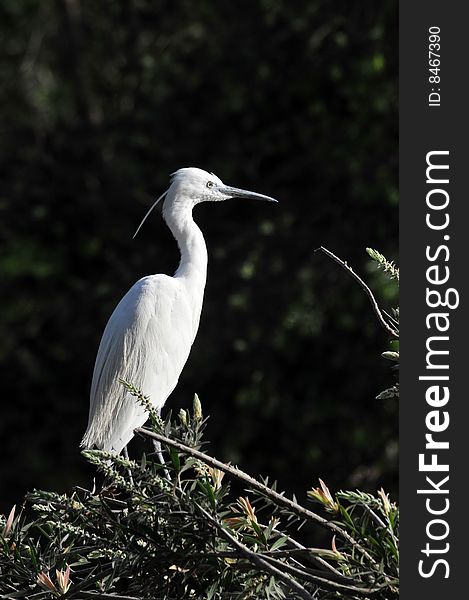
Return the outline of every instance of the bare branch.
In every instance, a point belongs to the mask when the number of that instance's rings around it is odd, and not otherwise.
[[[314,252],[321,251],[336,262],[352,276],[359,284],[365,292],[371,303],[376,316],[382,326],[391,337],[398,339],[399,335],[397,331],[389,325],[389,324],[384,318],[371,290],[361,278],[354,272],[352,268],[334,254],[325,248],[321,246]]]
[[[84,591],[80,593],[83,598],[89,598],[99,600],[140,600],[139,598],[132,596],[125,596],[119,595],[109,594],[102,592]]]

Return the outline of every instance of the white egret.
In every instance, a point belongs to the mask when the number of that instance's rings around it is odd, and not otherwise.
[[[153,204],[140,224],[135,235],[158,202],[164,197],[163,218],[177,241],[181,256],[179,267],[173,277],[162,274],[146,276],[136,282],[120,301],[106,325],[98,350],[92,379],[88,427],[81,443],[84,448],[96,448],[118,454],[125,448],[134,435],[134,429],[142,426],[147,419],[146,412],[120,383],[121,379],[133,384],[149,396],[156,410],[160,410],[175,387],[188,357],[198,329],[206,281],[207,251],[203,235],[191,216],[194,206],[204,201],[221,201],[231,198],[240,198],[276,201],[271,197],[227,186],[216,176],[198,168],[182,168],[173,175],[169,189]]]

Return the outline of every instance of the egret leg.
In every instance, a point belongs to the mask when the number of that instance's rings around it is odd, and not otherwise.
[[[159,462],[163,465],[165,465],[165,461],[163,456],[162,454],[161,443],[157,440],[152,440],[154,448],[155,454],[157,455]]]
[[[162,452],[161,444],[159,440],[152,440],[154,448],[155,454],[156,454],[161,465],[165,466],[165,461]],[[164,472],[165,478],[170,482],[170,478],[169,473],[166,468],[164,468]],[[161,414],[161,409],[157,409],[157,413],[159,417]]]
[[[165,467],[165,461],[162,453],[161,444],[158,440],[152,440],[153,442],[154,449],[160,463]],[[163,469],[165,478],[169,481],[171,480],[170,477],[168,470],[165,468]]]
[[[130,460],[129,457],[129,455],[127,445],[123,447],[123,453],[124,457],[126,460]],[[129,478],[132,485],[134,484],[131,470],[129,468],[128,472]]]

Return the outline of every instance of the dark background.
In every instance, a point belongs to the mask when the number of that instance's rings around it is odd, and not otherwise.
[[[213,171],[227,183],[277,197],[279,205],[237,201],[202,205],[194,212],[209,247],[209,275],[199,333],[179,385],[166,405],[176,411],[191,404],[193,392],[197,392],[210,419],[207,430],[210,452],[254,474],[270,475],[300,496],[322,476],[332,488],[397,489],[397,402],[375,400],[377,393],[394,382],[389,363],[379,356],[388,343],[363,292],[342,269],[314,249],[323,244],[363,273],[386,309],[396,304],[396,291],[370,263],[364,248],[371,245],[393,259],[397,250],[397,3],[258,0],[246,2],[221,1],[89,0],[4,0],[0,6],[1,53],[0,306],[1,414],[0,504],[3,511],[34,487],[66,491],[76,484],[89,484],[92,472],[77,449],[87,421],[90,379],[100,336],[113,307],[135,280],[148,273],[175,271],[179,260],[175,242],[156,211],[135,240],[130,239],[149,204],[167,187],[169,174],[181,166],[197,166]],[[130,454],[139,452],[138,443],[132,443]]]

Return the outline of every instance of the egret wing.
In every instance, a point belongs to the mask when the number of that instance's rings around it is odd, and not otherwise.
[[[89,425],[81,444],[87,447],[94,446],[119,453],[133,436],[133,429],[143,424],[147,418],[144,409],[127,391],[119,380],[128,381],[150,396],[151,401],[157,408],[161,407],[177,383],[181,371],[187,359],[192,344],[190,308],[180,284],[172,278],[163,275],[146,277],[138,281],[121,300],[108,321],[99,347],[94,369],[90,397]]]

